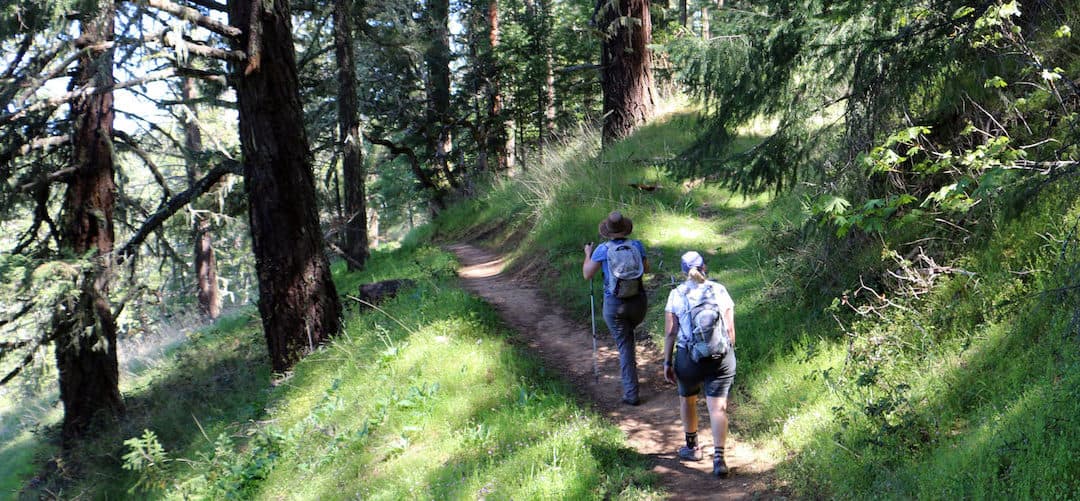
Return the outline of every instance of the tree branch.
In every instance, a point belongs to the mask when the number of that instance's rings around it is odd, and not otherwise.
[[[176,75],[174,70],[165,70],[148,74],[144,77],[126,81],[109,86],[101,87],[87,86],[77,90],[65,93],[65,94],[44,100],[17,111],[0,115],[0,125],[4,125],[34,112],[56,107],[78,98],[84,97],[136,86],[155,81],[163,80]]]
[[[227,77],[224,73],[217,72],[194,69],[195,68],[178,67],[176,70],[178,76],[197,78],[202,80],[215,82],[223,85],[227,85]]]
[[[202,14],[198,10],[180,5],[167,0],[148,0],[147,3],[150,6],[218,34],[234,39],[238,38],[242,32],[239,28],[215,20]]]
[[[40,176],[36,180],[20,185],[19,187],[19,191],[26,192],[33,190],[43,184],[50,184],[54,182],[66,180],[68,176],[74,173],[78,169],[75,167],[68,167]]]
[[[63,135],[61,136],[53,136],[41,138],[35,138],[28,143],[21,146],[18,151],[19,156],[25,155],[32,151],[37,149],[46,150],[54,146],[63,145],[69,143],[71,139],[70,135]]]
[[[182,43],[185,50],[195,55],[232,62],[245,62],[246,56],[242,51],[221,49],[212,47],[191,41],[188,41],[178,37],[162,36],[160,40],[164,46],[179,48]]]
[[[140,158],[149,169],[156,182],[160,185],[163,191],[163,205],[172,196],[171,191],[168,186],[164,176],[154,161],[150,158],[149,154],[140,148],[132,137],[125,132],[118,130],[113,130],[113,136],[119,139]]]
[[[191,3],[209,9],[222,12],[227,12],[228,7],[226,5],[218,3],[212,0],[186,0]]]
[[[240,163],[232,160],[224,160],[203,177],[197,181],[187,190],[175,196],[167,202],[146,220],[127,243],[117,251],[117,264],[122,263],[132,256],[147,237],[170,217],[197,197],[206,192],[226,174],[242,174]]]
[[[404,155],[408,158],[412,172],[423,187],[433,190],[438,190],[437,186],[427,174],[423,170],[420,166],[419,161],[413,149],[407,146],[401,145],[380,137],[376,137],[366,132],[363,135],[368,141],[374,144],[386,147],[394,157],[400,155]]]

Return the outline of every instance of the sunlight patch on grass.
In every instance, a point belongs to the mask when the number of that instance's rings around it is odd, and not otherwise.
[[[641,225],[641,234],[640,238],[650,245],[657,245],[661,244],[667,247],[672,247],[690,249],[696,248],[722,240],[723,236],[717,233],[711,225],[704,224],[692,217],[688,216],[670,213],[655,214],[650,217],[642,218],[640,224],[635,220],[635,226]]]

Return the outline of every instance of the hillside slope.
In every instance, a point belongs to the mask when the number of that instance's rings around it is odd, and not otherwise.
[[[1058,183],[1022,212],[999,212],[995,224],[961,244],[947,262],[936,262],[924,290],[907,298],[882,287],[881,268],[898,276],[928,268],[909,259],[889,268],[893,255],[857,255],[855,259],[812,261],[807,255],[814,241],[828,240],[808,222],[797,193],[747,199],[695,180],[675,177],[667,167],[700,124],[691,112],[662,117],[630,139],[600,153],[579,139],[547,154],[548,164],[448,212],[437,224],[437,238],[450,240],[483,234],[490,245],[510,249],[518,273],[532,277],[552,297],[583,318],[589,314],[585,284],[580,277],[581,245],[596,238],[596,223],[614,208],[635,219],[634,235],[645,243],[656,270],[647,280],[653,298],[663,297],[677,274],[677,255],[691,249],[703,251],[716,279],[728,285],[736,302],[740,350],[732,426],[739,437],[782,458],[778,475],[802,497],[970,497],[1080,497],[1079,415],[1080,357],[1077,315],[1080,248],[1076,231],[1080,207],[1076,182]],[[801,266],[824,266],[814,272],[841,284],[843,294],[807,288],[789,273]],[[653,299],[644,329],[656,342],[660,340],[662,301]],[[648,192],[641,185],[659,186]]]

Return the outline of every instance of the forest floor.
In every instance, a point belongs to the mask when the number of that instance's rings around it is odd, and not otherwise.
[[[557,305],[548,300],[539,289],[528,281],[504,272],[505,257],[466,242],[448,246],[463,265],[458,272],[466,289],[480,296],[497,309],[505,321],[520,334],[519,341],[537,354],[548,368],[560,374],[570,382],[582,399],[621,428],[627,436],[630,446],[653,459],[653,471],[659,475],[661,487],[674,499],[706,499],[725,500],[786,498],[785,492],[775,484],[774,460],[736,437],[738,430],[738,401],[729,402],[732,432],[728,437],[726,459],[732,472],[727,478],[719,479],[711,475],[712,440],[703,400],[699,399],[701,443],[708,454],[700,462],[685,462],[678,459],[676,451],[683,443],[684,438],[678,410],[678,399],[675,386],[664,380],[661,367],[662,350],[643,335],[638,335],[637,356],[640,385],[640,406],[629,406],[622,403],[617,350],[599,314],[600,298],[596,298],[599,380],[594,377],[591,330],[588,318],[572,319]]]

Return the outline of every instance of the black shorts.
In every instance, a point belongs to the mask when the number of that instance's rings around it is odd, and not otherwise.
[[[689,351],[680,346],[676,351],[674,367],[678,388],[679,396],[686,397],[700,394],[704,385],[705,396],[726,398],[733,383],[736,372],[735,349],[729,349],[722,359],[710,359],[697,364],[690,358]]]

